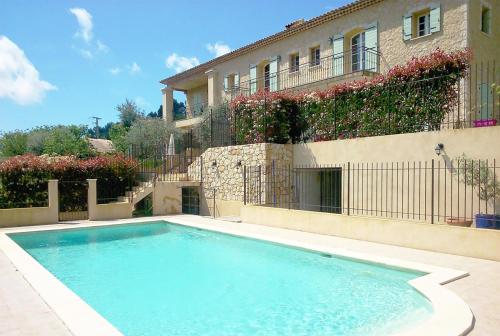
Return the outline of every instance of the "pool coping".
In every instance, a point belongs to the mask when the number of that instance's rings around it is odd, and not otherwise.
[[[334,255],[357,260],[426,273],[427,274],[408,282],[431,302],[434,312],[430,318],[408,330],[404,330],[395,335],[400,336],[435,335],[444,335],[459,336],[467,334],[474,326],[474,316],[468,305],[456,294],[442,285],[469,275],[468,272],[420,263],[356,252],[343,248],[339,248],[269,235],[233,227],[230,222],[196,216],[164,216],[95,222],[88,221],[71,224],[67,223],[41,226],[6,228],[0,229],[0,248],[47,304],[60,318],[75,336],[86,335],[101,335],[117,336],[123,334],[82,299],[54,276],[25,251],[6,235],[10,233],[57,230],[114,225],[142,222],[167,221],[172,223],[249,238],[261,240]]]

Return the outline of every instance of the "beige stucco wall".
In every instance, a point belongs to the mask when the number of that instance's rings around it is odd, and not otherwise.
[[[470,23],[469,28],[468,43],[474,53],[474,61],[477,63],[488,61],[496,59],[498,65],[500,54],[500,1],[496,0],[469,0],[469,8],[468,19]],[[491,34],[486,34],[481,31],[481,10],[483,5],[487,5],[491,7]]]
[[[331,164],[349,162],[395,162],[434,160],[443,162],[454,158],[464,153],[470,158],[479,159],[496,159],[500,161],[500,127],[485,127],[481,128],[474,128],[405,134],[320,142],[293,145],[293,159],[294,165]],[[444,147],[443,154],[438,157],[433,150],[438,143],[442,143]]]
[[[155,183],[153,194],[153,215],[163,215],[178,214],[182,213],[182,187],[199,187],[200,183],[196,182],[181,181],[177,182],[160,181]]]
[[[249,65],[254,64],[262,64],[276,56],[281,56],[281,61],[278,66],[278,70],[289,68],[289,55],[298,52],[300,56],[300,64],[309,62],[309,48],[320,45],[322,58],[333,54],[329,38],[340,33],[349,36],[351,32],[369,25],[378,22],[379,38],[379,50],[383,56],[380,62],[381,71],[385,72],[389,68],[407,61],[414,56],[421,56],[427,54],[438,47],[444,50],[457,50],[467,46],[467,24],[468,20],[466,0],[446,0],[436,1],[422,0],[418,1],[408,0],[388,0],[297,34],[218,65],[213,68],[219,75],[216,89],[224,98],[223,85],[224,76],[234,73],[240,73],[240,82],[249,81]],[[407,41],[403,41],[402,34],[402,18],[405,14],[429,7],[429,4],[441,4],[442,22],[441,31],[425,37],[417,38]],[[348,50],[348,42],[346,38],[344,50]],[[258,73],[258,77],[262,75]]]
[[[343,187],[341,192],[342,204],[346,213],[348,205],[351,209],[351,213],[402,218],[417,219],[424,221],[444,222],[451,217],[472,218],[478,213],[500,213],[500,199],[481,200],[478,196],[477,188],[473,189],[461,181],[457,172],[456,158],[464,154],[469,158],[487,161],[490,167],[496,166],[495,173],[498,180],[500,157],[500,127],[487,127],[373,137],[299,144],[293,146],[293,166],[309,168],[316,166],[338,166],[342,168]],[[301,191],[298,203],[302,209],[303,203],[316,204],[314,198],[317,192]],[[301,173],[300,181],[308,179],[306,185],[313,185],[318,179],[311,178],[307,173]],[[444,144],[444,150],[440,157],[436,155],[434,149],[438,143]],[[434,188],[434,217],[430,218],[432,202],[432,188]],[[435,166],[434,184],[432,184],[432,159]],[[351,190],[349,195],[346,185],[349,177]],[[349,176],[347,172],[347,162],[351,163]],[[468,174],[471,168],[469,163]]]
[[[336,236],[420,249],[500,261],[500,230],[495,230],[467,228],[444,225],[423,223],[371,217],[351,216],[340,215],[308,211],[292,210],[255,206],[242,206],[241,211],[241,218],[242,222]]]
[[[17,208],[9,209],[0,209],[0,227],[7,227],[24,226],[48,224],[54,224],[58,222],[58,180],[48,180],[48,207]]]
[[[96,185],[97,181],[96,179],[88,179],[88,212],[89,220],[108,220],[115,219],[132,218],[133,206],[130,202],[116,202],[105,204],[97,204],[97,189]]]
[[[200,109],[200,103],[204,107],[208,105],[208,83],[191,89],[186,92],[186,105],[187,113],[188,117],[192,117],[191,113],[195,111],[198,112],[198,109]],[[199,97],[197,102],[195,99],[195,96]]]

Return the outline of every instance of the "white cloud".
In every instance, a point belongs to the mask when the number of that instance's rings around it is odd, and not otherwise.
[[[107,71],[111,72],[109,73],[116,76],[117,75],[121,73],[122,69],[119,67],[115,67],[111,68]]]
[[[140,73],[142,69],[141,68],[136,62],[134,62],[128,67],[129,69],[130,74],[132,74],[132,75]]]
[[[109,47],[105,44],[103,43],[99,40],[97,40],[97,50],[100,52],[107,53],[109,51]]]
[[[90,50],[86,49],[80,49],[79,51],[82,56],[87,59],[91,59],[95,56],[94,55]]]
[[[16,44],[6,37],[0,35],[0,98],[8,98],[21,105],[26,105],[41,102],[47,91],[58,89],[55,86],[46,81],[39,79],[39,73],[32,63],[28,60],[23,51]]]
[[[213,44],[207,44],[206,47],[209,52],[215,55],[215,57],[218,57],[228,53],[231,52],[231,48],[227,45],[222,42],[217,42]]]
[[[73,8],[69,10],[76,18],[78,22],[79,26],[79,30],[75,34],[76,37],[82,38],[85,42],[89,43],[93,38],[93,34],[92,30],[93,28],[92,15],[86,10],[82,8]]]
[[[200,64],[200,62],[197,57],[193,57],[187,58],[189,57],[180,56],[175,53],[174,53],[167,57],[165,64],[168,69],[174,69],[177,73],[182,72],[196,66]]]

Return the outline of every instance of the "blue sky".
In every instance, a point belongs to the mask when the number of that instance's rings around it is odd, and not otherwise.
[[[285,24],[300,18],[308,19],[349,2],[345,0],[280,0],[276,1],[262,0],[247,1],[229,0],[217,1],[195,0],[174,1],[100,0],[79,1],[35,0],[2,0],[0,15],[0,132],[49,124],[92,124],[91,116],[103,117],[102,124],[117,120],[116,106],[127,98],[135,100],[146,112],[156,111],[161,103],[160,80],[188,66],[204,62],[216,56],[282,30]]]

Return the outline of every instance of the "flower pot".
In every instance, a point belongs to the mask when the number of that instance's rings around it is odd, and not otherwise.
[[[451,217],[446,219],[446,223],[449,225],[465,227],[470,227],[472,224],[472,220],[468,220],[464,218],[456,217]]]
[[[476,214],[475,218],[476,220],[476,228],[500,229],[500,215],[477,214]]]
[[[495,119],[482,119],[478,120],[475,120],[473,121],[474,125],[474,127],[481,127],[496,126],[497,122],[497,120]]]

